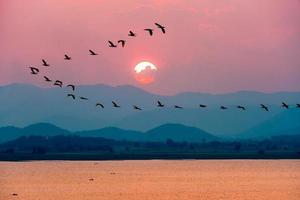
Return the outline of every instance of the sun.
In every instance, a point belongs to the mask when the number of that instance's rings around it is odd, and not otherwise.
[[[155,72],[157,71],[157,67],[153,64],[150,62],[146,61],[142,61],[136,65],[134,69],[135,73],[135,78],[139,83],[144,84],[149,84],[154,82],[155,78]]]

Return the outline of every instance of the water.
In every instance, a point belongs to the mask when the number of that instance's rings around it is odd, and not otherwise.
[[[79,162],[57,161],[35,162],[0,162],[0,200],[18,199],[27,200],[97,200],[102,199],[113,200],[117,199],[134,200],[208,200],[300,200],[300,160],[196,160],[174,161],[162,161],[154,160],[152,161],[101,161]],[[12,196],[14,192],[18,196]]]

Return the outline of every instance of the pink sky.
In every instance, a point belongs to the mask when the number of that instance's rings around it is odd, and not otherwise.
[[[28,66],[35,66],[40,68],[44,75],[70,83],[83,84],[95,84],[100,83],[112,85],[131,84],[155,93],[170,94],[187,91],[222,93],[243,90],[254,90],[267,92],[280,91],[300,91],[300,4],[298,0],[195,0],[187,1],[169,0],[163,1],[155,0],[141,1],[125,0],[121,1],[51,0],[0,0],[0,85],[18,82],[46,86],[40,77],[34,77],[28,73]],[[133,67],[138,62],[143,60],[150,61],[156,65],[158,69],[155,83],[148,85],[140,85],[135,79]],[[149,37],[142,29],[150,27],[155,28],[155,21],[165,25],[168,33],[164,35],[156,31],[153,37]],[[128,43],[125,49],[120,48],[114,49],[107,47],[107,40],[117,40],[126,39]],[[130,30],[137,32],[138,38],[128,38],[126,33]],[[42,57],[51,63],[49,68],[41,66]],[[94,49],[100,56],[88,56],[88,49]],[[62,59],[65,52],[74,59],[69,62]]]

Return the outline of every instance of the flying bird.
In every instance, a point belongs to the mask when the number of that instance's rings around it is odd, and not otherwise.
[[[52,80],[46,76],[43,76],[45,81],[48,82],[52,82]]]
[[[160,101],[157,101],[157,106],[160,107],[164,107],[164,103],[163,105]]]
[[[183,109],[183,107],[175,105],[174,108],[181,109]]]
[[[266,110],[264,111],[269,111],[268,107],[263,104],[261,104],[261,108],[264,109]]]
[[[164,33],[167,33],[165,31],[165,27],[157,23],[155,23],[156,26],[161,29],[162,33],[166,34]]]
[[[74,92],[75,90],[75,85],[71,84],[70,84],[65,87],[70,87]]]
[[[68,94],[67,97],[72,97],[73,99],[74,101],[75,99],[75,95],[73,94]]]
[[[290,107],[284,102],[282,102],[282,107],[286,108],[287,109]]]
[[[198,105],[202,108],[206,108],[208,106],[203,104],[202,104]]]
[[[62,81],[58,80],[56,80],[54,84],[55,85],[61,87],[62,87],[63,84]]]
[[[31,74],[37,75],[39,73],[39,69],[34,67],[29,67],[31,71]]]
[[[80,97],[81,100],[88,100],[88,98],[84,97]]]
[[[43,66],[51,66],[43,59],[42,58]]]
[[[112,101],[113,107],[117,108],[121,108],[120,107],[116,102]]]
[[[67,60],[71,60],[71,57],[65,54],[65,58],[63,59]]]
[[[220,108],[224,110],[224,109],[228,109],[228,108],[224,106],[220,106]]]
[[[118,40],[118,43],[122,43],[121,44],[123,48],[125,46],[125,42],[127,41],[124,40]]]
[[[128,36],[135,37],[136,37],[136,34],[134,32],[130,31],[129,32]]]
[[[104,108],[104,105],[100,103],[98,103],[97,102],[96,107],[99,106],[103,108]]]
[[[137,106],[133,105],[133,108],[136,110],[143,110]]]
[[[92,178],[90,178],[89,181],[94,181],[94,179]]]
[[[90,55],[98,55],[98,54],[91,50],[90,51],[89,49]]]
[[[247,109],[243,106],[237,106],[237,108],[244,110],[245,110]]]
[[[153,34],[153,29],[144,29],[144,30],[149,32],[150,36],[154,35]]]
[[[13,193],[10,195],[14,196],[18,196],[18,194],[17,193]]]
[[[115,45],[112,41],[108,41],[109,45],[109,47],[117,47],[117,45]]]

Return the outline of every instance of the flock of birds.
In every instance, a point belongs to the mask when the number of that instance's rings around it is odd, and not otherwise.
[[[78,99],[83,100],[88,102],[89,98],[81,96],[76,96],[74,93],[77,87],[73,84],[69,84],[65,86],[73,91],[73,93],[68,93],[67,96],[68,97],[74,100],[78,98]],[[62,81],[60,80],[53,80],[46,76],[43,76],[44,80],[44,81],[52,83],[53,81],[53,85],[62,88],[64,85]],[[108,47],[115,48],[116,48],[120,43],[122,47],[125,47],[126,42],[127,41],[122,39],[117,41],[117,44],[109,40],[108,43]],[[38,75],[40,72],[39,68],[33,67],[29,67],[32,75]],[[164,26],[160,24],[156,23],[155,22],[156,27],[164,34],[166,33],[166,30]],[[150,36],[153,36],[154,30],[155,29],[147,28],[143,30],[147,32],[148,32]],[[270,111],[269,107],[264,104],[260,104],[260,108],[264,110],[265,111]],[[42,59],[42,65],[49,68],[50,64],[44,59]],[[115,108],[119,108],[121,107],[117,102],[113,101],[111,101],[113,107]],[[136,33],[130,30],[128,34],[129,37],[136,37],[137,35]],[[157,101],[157,107],[161,108],[166,106],[161,101]],[[132,105],[132,109],[141,111],[143,109],[142,108],[136,105]],[[288,109],[291,106],[284,102],[283,101],[281,107]],[[246,107],[241,105],[237,105],[236,108],[245,111]],[[94,106],[103,108],[105,107],[102,103],[98,102]],[[99,55],[94,51],[92,50],[89,50],[90,55],[93,56]],[[72,59],[69,55],[65,54],[64,56],[64,60],[72,60]],[[178,105],[174,105],[175,110],[176,109],[183,109],[183,107]],[[202,104],[201,104],[198,106],[201,108],[205,108],[209,106]],[[230,109],[227,107],[222,105],[220,108],[222,110]],[[300,104],[296,104],[296,108],[300,108]]]

